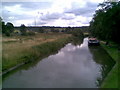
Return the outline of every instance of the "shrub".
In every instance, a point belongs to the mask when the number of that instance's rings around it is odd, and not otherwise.
[[[29,31],[31,32],[27,32],[27,35],[31,35],[29,36],[35,35],[35,32]]]

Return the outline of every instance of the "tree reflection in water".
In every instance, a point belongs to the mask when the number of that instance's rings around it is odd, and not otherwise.
[[[96,85],[97,84],[99,83],[100,85],[105,78],[114,65],[115,63],[115,62],[104,49],[100,46],[89,46],[89,49],[93,56],[94,61],[98,64],[100,65],[100,71],[98,72],[101,72],[101,76],[98,78],[97,79],[96,83],[97,81]]]

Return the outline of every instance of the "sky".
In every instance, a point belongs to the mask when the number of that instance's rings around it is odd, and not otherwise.
[[[2,1],[2,18],[4,22],[9,22],[13,23],[14,26],[21,26],[19,25],[24,24],[27,26],[58,26],[65,27],[69,26],[73,27],[78,26],[89,26],[89,23],[92,19],[94,13],[97,8],[98,4],[103,2],[105,0],[28,0],[19,0],[21,1],[15,0],[6,0]]]

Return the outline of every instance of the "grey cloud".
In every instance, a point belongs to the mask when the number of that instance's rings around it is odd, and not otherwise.
[[[45,15],[41,16],[41,20],[45,20],[46,21],[59,19],[62,15],[63,14],[57,13],[50,13],[52,14],[48,13]]]
[[[75,18],[76,17],[72,14],[73,15],[69,14],[71,15],[67,14],[69,15],[64,14],[61,19],[67,20],[71,20]]]
[[[75,6],[76,4],[72,4],[72,8],[70,9],[65,10],[64,13],[72,13],[78,16],[78,15],[92,16],[97,7],[97,4],[96,3],[86,2],[86,6],[84,7],[78,7],[80,6],[76,7]],[[77,5],[78,5],[79,4],[77,4]],[[88,14],[89,14],[90,15],[88,15]]]
[[[13,19],[15,19],[19,18],[15,16],[17,15],[9,11],[6,11],[2,10],[2,16],[3,20],[8,21],[9,21],[9,17],[16,17]]]
[[[40,11],[39,10],[39,9],[43,9],[47,8],[51,6],[51,3],[47,2],[2,2],[2,17],[5,22],[11,21],[9,22],[14,22],[18,20],[27,20],[32,19],[34,20],[30,22],[34,22],[35,16],[34,15],[30,16],[32,15],[26,15],[25,13],[25,15],[22,13],[15,13],[18,11],[11,11],[13,10],[8,11],[4,8],[7,7],[12,7],[16,5],[20,5],[20,6],[24,13],[25,12],[30,12],[36,10]],[[51,18],[52,19],[53,17],[56,18],[53,16],[57,16],[56,19],[58,16],[55,14],[56,15],[52,14],[47,16],[46,14],[46,18],[50,19]],[[46,22],[42,22],[40,21],[36,23],[39,24],[43,24],[41,25],[46,24]],[[11,17],[13,18],[10,18]]]
[[[47,24],[47,22],[41,21],[36,21],[36,24],[35,21],[34,21],[29,25],[33,24],[31,25],[42,25]]]
[[[75,22],[69,22],[69,25],[75,25]]]
[[[13,17],[14,18],[10,20],[18,20],[25,19],[29,19],[33,18],[34,19],[35,18],[33,14],[32,16],[30,15],[26,15],[25,13],[25,15],[22,13],[17,13],[17,11],[11,11],[13,10],[8,11],[4,8],[7,7],[12,7],[16,5],[21,5],[21,7],[23,11],[24,12],[28,12],[36,10],[39,6],[40,8],[40,4],[42,3],[28,2],[29,3],[25,2],[2,2],[2,17],[4,21],[10,21],[9,17]]]
[[[2,11],[2,16],[3,20],[8,21],[10,20],[9,17],[13,17],[13,20],[18,20],[25,19],[29,19],[33,18],[34,20],[34,17],[29,15],[24,15],[20,13],[16,13],[11,11]]]
[[[52,4],[55,4],[51,2],[2,2],[2,16],[4,21],[6,22],[11,20],[11,22],[14,21],[14,22],[18,20],[27,20],[32,19],[33,21],[29,22],[34,24],[35,22],[34,23],[35,17],[37,21],[36,24],[38,25],[42,25],[47,24],[51,22],[55,22],[53,21],[58,19],[69,20],[73,20],[77,17],[75,16],[81,16],[79,15],[86,17],[92,17],[94,12],[95,11],[97,7],[97,3],[93,3],[89,1],[85,1],[86,3],[87,4],[83,7],[80,7],[78,2],[76,2],[72,3],[72,5],[70,9],[67,9],[65,8],[63,13],[56,13],[58,12],[51,13],[47,13],[45,14],[44,12],[40,12],[43,14],[39,15],[39,17],[38,19],[36,15],[36,18],[35,15],[27,15],[26,13],[23,15],[24,12],[30,12],[35,11],[35,10],[39,12],[41,10],[45,11],[44,10],[44,9],[51,8]],[[17,14],[17,11],[6,11],[4,7],[7,7],[5,6],[10,7],[14,6],[16,5],[20,5],[20,6],[23,11],[23,13],[19,13],[19,11]],[[70,22],[69,25],[74,25],[76,24],[76,20],[75,22]],[[85,24],[89,22],[87,20],[86,22],[82,22],[80,23],[85,23]],[[10,19],[9,17],[14,17]],[[50,10],[49,12],[51,12]],[[38,20],[39,19],[41,20]]]
[[[89,24],[89,23],[91,19],[91,17],[86,17],[86,20],[82,21],[84,20],[77,20],[77,22],[79,22],[83,24]]]
[[[45,9],[51,7],[52,3],[48,2],[2,2],[2,7],[9,6],[9,7],[12,6],[19,5],[26,10],[30,10],[41,9]]]
[[[92,12],[96,9],[92,8],[77,8],[79,9],[74,9],[66,11],[64,12],[67,13],[72,13],[76,15],[84,15],[90,13],[94,13]]]
[[[21,3],[15,2],[2,2],[2,7],[9,6],[19,5]]]
[[[90,2],[86,2],[86,7],[93,7],[95,8],[99,5],[96,3]]]
[[[48,23],[43,21],[42,21],[38,21],[37,20],[36,25],[43,25]]]
[[[52,4],[53,3],[47,2],[25,2],[20,6],[29,10],[33,9],[31,10],[39,9],[43,9],[50,8]]]
[[[76,22],[81,22],[83,24],[89,24],[89,21],[87,20],[85,21],[78,21]]]

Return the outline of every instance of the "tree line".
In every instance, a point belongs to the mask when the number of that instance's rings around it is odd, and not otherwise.
[[[14,32],[14,26],[11,22],[7,22],[5,25],[5,23],[0,16],[0,26],[3,26],[0,28],[0,32],[1,31],[3,35],[7,36],[11,36]],[[26,28],[27,27],[23,24],[21,24],[20,29],[20,34],[23,35],[27,35],[28,34]],[[32,35],[34,33],[28,33]]]
[[[20,28],[16,30],[20,32],[16,34],[15,30],[16,32],[15,28],[16,29],[12,23],[11,22],[7,22],[5,25],[5,23],[0,16],[0,22],[2,27],[1,30],[2,34],[6,36],[19,35],[17,34],[21,35],[25,35],[23,36],[30,35],[35,35],[35,32],[44,33],[52,32],[55,33],[61,32],[66,33],[74,35],[72,36],[81,37],[83,35],[82,28],[84,29],[88,27],[56,27],[52,26],[54,27],[46,26],[38,27],[38,30],[37,31],[33,29],[34,30],[30,30],[28,29],[33,27],[29,27],[29,28],[27,27],[23,24],[22,23],[20,27],[18,27]]]
[[[98,9],[99,8],[94,15],[92,21],[90,23],[90,31],[93,37],[94,36],[100,38],[98,39],[106,40],[110,40],[114,41],[118,43],[120,43],[120,1],[116,2],[104,2],[98,5]]]

